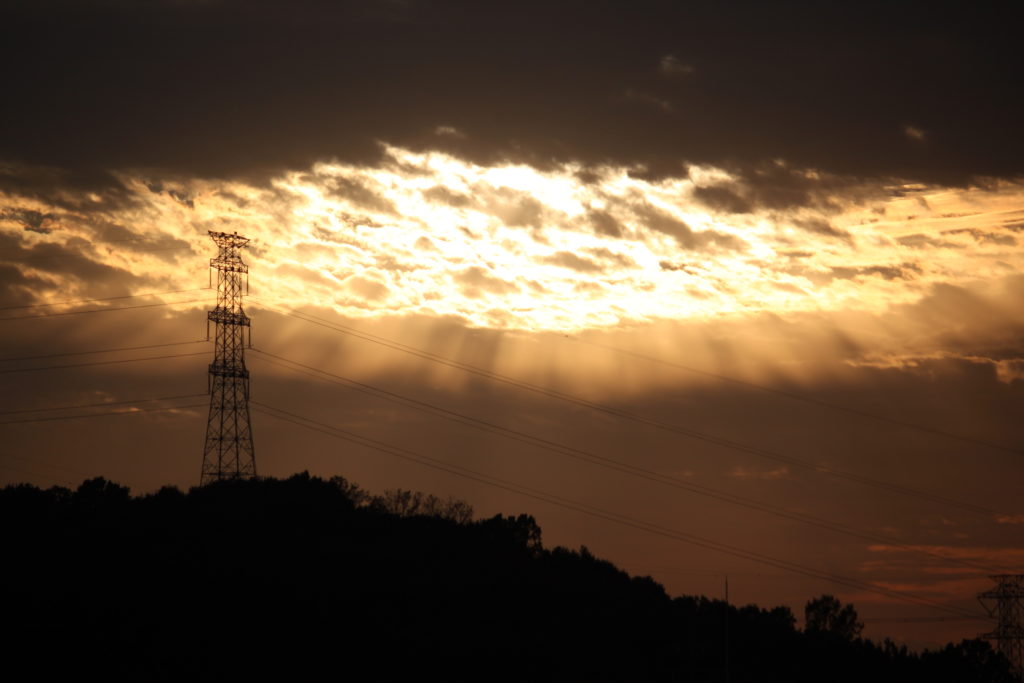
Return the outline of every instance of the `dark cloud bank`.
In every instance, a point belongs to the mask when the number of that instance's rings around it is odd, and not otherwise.
[[[452,0],[367,2],[201,0],[37,0],[8,2],[0,12],[5,105],[0,113],[0,159],[76,169],[158,167],[199,174],[234,174],[302,165],[321,157],[374,161],[379,140],[416,148],[441,147],[482,162],[508,158],[542,164],[554,161],[613,162],[646,167],[648,173],[679,173],[681,160],[752,169],[772,158],[841,175],[899,177],[949,183],[967,182],[975,176],[1017,177],[1024,168],[1024,139],[1016,130],[1022,114],[1021,55],[1011,3],[847,3],[603,2],[593,1],[482,3]],[[734,211],[744,211],[751,198],[713,190],[705,199]]]

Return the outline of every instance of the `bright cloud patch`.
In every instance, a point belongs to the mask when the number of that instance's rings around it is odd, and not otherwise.
[[[1005,184],[986,189],[948,190],[920,186],[856,187],[807,173],[801,178],[816,188],[814,196],[748,182],[719,169],[691,167],[687,177],[649,182],[622,168],[581,169],[570,165],[543,172],[527,166],[480,167],[443,154],[415,154],[391,147],[388,162],[372,169],[329,162],[279,177],[262,187],[238,182],[121,177],[128,193],[115,203],[95,195],[51,200],[21,196],[3,196],[0,229],[9,283],[33,300],[97,295],[96,285],[106,283],[103,293],[204,285],[209,230],[235,231],[254,238],[249,254],[262,300],[289,306],[316,305],[357,317],[392,315],[455,316],[474,326],[565,331],[635,322],[757,311],[883,310],[892,304],[916,302],[936,283],[958,284],[1011,274],[1024,265],[1017,243],[1024,221],[1021,186]]]

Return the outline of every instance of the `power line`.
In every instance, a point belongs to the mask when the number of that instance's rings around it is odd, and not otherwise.
[[[173,346],[187,345],[199,343],[207,343],[209,340],[202,339],[200,340],[184,341],[168,343],[146,345],[140,346],[93,350],[89,351],[67,352],[30,356],[4,358],[0,359],[0,362],[10,362],[30,360],[37,360],[51,358],[83,355],[87,355],[128,351],[141,350]]]
[[[1019,455],[1024,455],[1024,451],[973,437],[946,431],[848,406],[833,403],[816,397],[767,386],[678,363],[617,347],[583,339],[578,337],[567,337],[573,341],[613,351],[656,363],[768,393],[822,407],[868,418],[975,445]]]
[[[998,571],[991,567],[932,551],[880,534],[876,534],[814,515],[804,513],[663,474],[507,427],[382,389],[254,348],[264,361],[333,383],[340,384],[357,391],[489,433],[523,443],[597,466],[753,510],[869,541],[889,545],[944,561],[988,572]],[[289,367],[283,363],[288,363],[297,367]]]
[[[80,258],[89,259],[89,257],[79,253],[45,254],[23,254],[28,250],[23,248],[19,249],[5,251],[20,251],[17,261],[36,261],[55,260],[71,258]],[[192,245],[183,246],[165,247],[134,252],[147,254],[173,251],[192,250]],[[10,262],[15,260],[12,256],[0,256],[0,260]],[[63,248],[69,247],[69,245],[54,243],[44,243]],[[107,244],[111,242],[105,242],[102,244]]]
[[[125,299],[168,294],[185,293],[197,291],[209,290],[211,288],[197,288],[143,293],[111,297],[44,303],[0,307],[0,311],[5,310],[23,309],[36,308],[50,306],[73,305]]]
[[[156,402],[199,397],[207,395],[203,393],[192,394],[149,398],[144,398],[120,401],[103,402],[88,404],[77,404],[62,406],[43,408],[11,410],[12,411],[0,411],[0,416],[5,415],[45,412],[86,408],[123,405],[139,403]]]
[[[164,412],[191,408],[206,407],[207,403],[178,406],[146,408],[131,410],[110,411],[99,413],[91,413],[79,415],[63,416],[57,416],[41,418],[34,418],[4,421],[0,421],[0,425],[32,423],[67,420],[110,416],[113,415],[130,415],[154,412]]]
[[[208,298],[191,300],[134,305],[135,306],[112,307],[100,309],[94,309],[82,311],[70,311],[35,315],[19,316],[12,316],[0,318],[0,321],[11,320],[46,318],[93,313],[99,313],[166,306],[194,303],[208,301]]]
[[[85,414],[16,420],[0,421],[0,425],[7,424],[22,424],[97,417],[158,412],[165,412],[206,406],[203,404],[190,404],[178,406],[168,406],[130,410],[109,411],[100,413],[89,413]],[[205,396],[205,394],[182,395],[136,399],[122,401],[87,404],[76,404],[57,407],[19,410],[0,412],[0,415],[5,415],[111,406],[177,400]],[[53,476],[25,468],[19,468],[0,463],[0,467],[26,472],[54,480]],[[7,458],[13,458],[36,465],[37,461],[11,453],[1,452],[0,457]],[[69,468],[56,466],[43,463],[44,466],[85,476],[90,476],[86,473]],[[68,479],[59,479],[59,481],[73,485]]]
[[[717,578],[743,576],[763,578],[776,578],[793,579],[792,574],[768,574],[761,572],[747,572],[716,570],[705,569],[701,570],[688,567],[650,565],[645,563],[617,562],[617,566],[652,572],[668,572],[702,577]]]
[[[27,368],[12,368],[0,370],[0,374],[37,371],[57,369],[63,369],[127,363],[155,360],[189,357],[201,355],[208,355],[206,351],[181,354],[174,354],[128,359],[123,359],[72,364],[46,366]]]
[[[609,511],[472,470],[366,437],[256,401],[251,402],[260,412],[285,421],[425,466],[446,472],[537,500],[626,526],[745,559],[806,576],[874,593],[905,602],[929,607],[960,617],[972,617],[976,616],[966,610],[908,593],[883,588],[868,582],[827,572],[726,544]]]
[[[18,251],[18,252],[43,246],[71,247],[80,245],[72,245],[67,243],[53,242],[41,242],[25,246],[21,246],[0,250],[0,254]],[[149,236],[143,237],[126,238],[110,240],[104,240],[100,242],[87,241],[90,246],[98,246],[112,244],[117,244],[131,242],[152,242],[159,245]],[[192,248],[190,245],[170,248],[162,248],[158,250]],[[90,240],[90,238],[78,235],[71,235],[72,239],[76,237],[83,240]]]
[[[655,565],[639,562],[616,562],[617,566],[626,567],[651,572],[663,572],[712,578],[737,577],[756,577],[760,579],[785,579],[790,580],[796,578],[789,574],[757,572],[745,572],[730,570],[695,569],[688,567]],[[875,575],[872,580],[879,581],[896,581],[901,580],[905,577],[892,577],[886,578]],[[902,619],[911,617],[899,617]]]
[[[990,618],[978,615],[980,616],[969,616],[957,617],[953,616],[945,617],[940,616],[936,617],[928,617],[924,616],[914,617],[887,617],[865,618],[859,620],[866,624],[881,623],[929,623],[986,620]]]
[[[315,325],[374,343],[436,363],[528,391],[672,433],[726,448],[786,464],[793,467],[846,480],[887,491],[958,508],[979,515],[991,517],[1000,513],[989,508],[847,471],[813,463],[791,456],[654,419],[505,376],[482,368],[448,358],[338,324],[286,310],[282,312],[268,305],[269,310]]]

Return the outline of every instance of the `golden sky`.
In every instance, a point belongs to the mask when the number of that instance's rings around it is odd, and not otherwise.
[[[535,513],[550,545],[584,546],[636,573],[651,574],[672,592],[719,595],[728,574],[733,601],[793,607],[823,592],[837,593],[869,619],[935,616],[932,608],[895,601],[885,590],[908,593],[975,614],[988,569],[1022,570],[1024,362],[1024,137],[1018,133],[1023,104],[1018,26],[994,6],[821,5],[783,12],[766,3],[639,3],[628,13],[602,3],[460,3],[447,0],[358,3],[151,0],[148,4],[39,0],[0,8],[9,39],[0,46],[8,105],[0,113],[0,319],[0,481],[71,485],[99,474],[142,491],[197,484],[205,422],[209,259],[216,254],[207,231],[236,232],[252,239],[243,255],[251,269],[253,400],[450,464],[636,519],[864,583],[844,586],[623,525],[360,447],[259,411],[253,416],[258,468],[263,475],[342,474],[372,490],[401,487],[466,498],[480,514]],[[870,622],[867,633],[925,646],[976,635],[987,622]]]
[[[921,184],[849,182],[815,171],[783,169],[802,196],[799,205],[764,200],[765,190],[720,168],[692,167],[675,179],[642,179],[625,167],[478,165],[441,152],[419,153],[391,146],[378,166],[323,162],[258,183],[129,172],[118,174],[122,195],[68,191],[51,199],[7,193],[1,225],[8,267],[17,272],[7,293],[11,315],[55,314],[162,301],[185,303],[144,311],[149,322],[138,327],[117,311],[7,322],[26,336],[7,340],[13,358],[59,326],[78,349],[106,349],[202,338],[211,229],[248,235],[256,352],[250,354],[256,397],[283,408],[422,449],[430,433],[430,451],[460,449],[462,466],[561,491],[644,518],[672,521],[687,509],[703,522],[697,527],[744,548],[760,546],[746,519],[758,519],[770,553],[816,564],[814,548],[828,547],[828,571],[951,604],[968,604],[986,584],[983,567],[1019,566],[1020,485],[1006,479],[1007,453],[912,428],[916,426],[1012,448],[1020,446],[1016,416],[988,411],[992,403],[1021,403],[1020,309],[1024,186],[1004,180],[960,189]],[[520,455],[522,444],[437,430],[436,422],[399,407],[353,404],[320,383],[311,367],[400,391],[504,425],[645,468],[666,477],[875,533],[883,542],[856,541],[772,519],[711,500],[651,494],[649,481],[623,482],[576,463]],[[601,525],[552,513],[540,515],[553,540],[599,548],[632,571],[654,574],[672,590],[715,593],[721,575],[732,573],[735,592],[794,601],[815,588],[771,569],[684,554]],[[577,405],[561,406],[466,372],[288,318],[290,310],[509,377],[782,455],[775,461],[588,413]],[[144,468],[96,451],[93,468],[58,457],[4,473],[13,479],[33,471],[64,479],[76,472],[103,472],[147,488],[171,479],[190,486],[194,457]],[[344,471],[369,485],[415,487],[464,495],[481,511],[528,508],[535,503],[379,465],[353,454]],[[87,389],[87,379],[32,386],[33,406],[114,402],[127,396],[177,395],[148,374],[140,388]],[[286,457],[279,423],[257,412],[258,463],[265,474],[339,468],[317,455]],[[840,471],[991,508],[983,516],[861,486],[814,470]],[[193,407],[134,418],[150,429],[167,429],[183,419],[200,438],[202,400],[193,398]],[[867,615],[905,614],[905,605],[869,591],[849,592]],[[182,362],[191,363],[184,386],[201,391],[203,356],[145,371],[161,377]],[[80,420],[41,440],[60,442],[101,420]],[[17,425],[13,443],[38,443],[38,423]],[[943,638],[977,623],[931,624]],[[296,442],[311,450],[326,447],[303,432]],[[913,640],[920,626],[885,625]],[[112,298],[148,292],[174,292],[143,299]],[[1001,463],[991,473],[978,464],[993,456]],[[279,357],[307,365],[298,376]],[[970,568],[935,557],[968,558]],[[62,307],[60,301],[110,299]]]

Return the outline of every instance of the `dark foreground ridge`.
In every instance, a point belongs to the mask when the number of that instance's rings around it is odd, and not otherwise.
[[[585,550],[544,549],[538,524],[528,515],[472,521],[468,505],[401,491],[374,498],[340,477],[327,481],[299,474],[288,479],[226,482],[184,492],[171,488],[134,499],[125,488],[101,479],[86,480],[76,491],[10,485],[0,492],[3,541],[2,596],[4,631],[0,674],[9,680],[202,681],[246,680],[703,681],[892,681],[1009,682],[1005,662],[983,641],[969,641],[921,654],[861,639],[855,613],[827,596],[809,603],[809,628],[799,631],[789,608],[734,607],[702,597],[670,598],[653,579],[632,577]],[[727,674],[725,629],[729,634]]]

